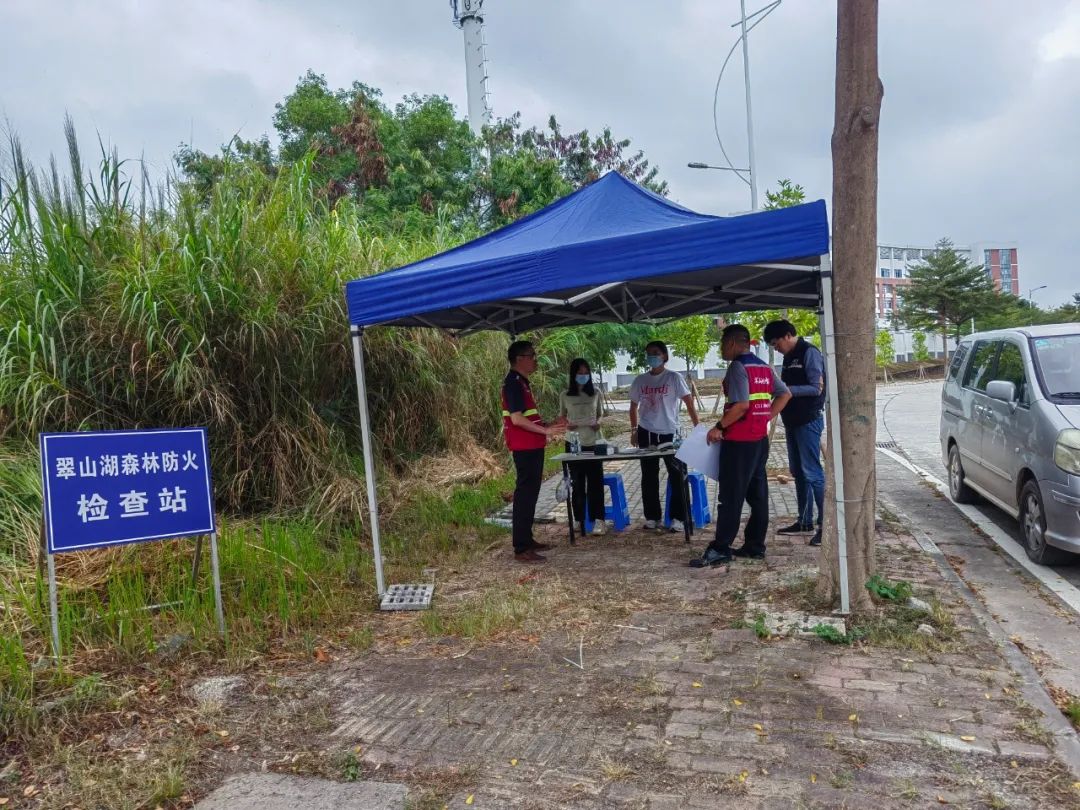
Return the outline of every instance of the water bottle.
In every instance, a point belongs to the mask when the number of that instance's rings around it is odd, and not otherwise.
[[[567,440],[570,446],[570,452],[575,455],[581,453],[580,434],[576,431],[570,431],[567,435]]]

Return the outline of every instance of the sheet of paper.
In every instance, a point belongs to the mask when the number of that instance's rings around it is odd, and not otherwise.
[[[685,463],[690,469],[697,470],[713,480],[718,480],[719,470],[720,442],[710,445],[707,441],[707,434],[712,425],[703,423],[696,426],[684,440],[676,454],[676,458]]]

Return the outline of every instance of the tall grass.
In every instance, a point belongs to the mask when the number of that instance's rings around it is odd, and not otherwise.
[[[55,164],[42,175],[27,165],[17,141],[12,144],[13,175],[0,192],[0,436],[32,441],[39,430],[208,425],[219,506],[248,513],[303,507],[355,515],[359,508],[355,387],[343,294],[344,281],[407,262],[447,247],[462,235],[448,223],[438,223],[431,233],[397,235],[363,223],[346,199],[330,211],[313,187],[309,162],[300,162],[271,179],[255,165],[231,162],[208,200],[171,181],[155,190],[138,168],[104,152],[96,176],[84,177],[82,157],[68,122],[70,178],[62,180]],[[433,331],[372,330],[367,339],[374,425],[381,462],[393,464],[473,436],[491,440],[498,434],[496,396],[501,340],[483,336],[458,344]]]
[[[10,144],[10,172],[0,185],[0,707],[0,725],[30,723],[39,691],[65,688],[33,663],[47,656],[48,618],[39,564],[40,487],[35,440],[39,431],[207,425],[218,508],[222,513],[221,572],[232,642],[248,650],[331,625],[374,592],[364,521],[366,504],[351,351],[343,293],[344,281],[423,258],[472,235],[459,223],[435,219],[410,232],[364,221],[346,198],[330,209],[313,186],[310,163],[303,161],[271,177],[256,166],[234,161],[207,199],[170,179],[156,186],[139,167],[104,151],[93,174],[85,169],[73,128],[68,121],[68,177],[53,162],[44,173],[28,165],[16,140]],[[475,553],[475,540],[493,540],[498,531],[481,524],[481,517],[500,503],[501,480],[443,495],[414,491],[399,476],[428,454],[495,442],[499,434],[498,382],[505,370],[504,337],[482,335],[458,342],[431,330],[368,330],[367,361],[378,470],[381,490],[402,500],[388,522],[386,537],[388,576],[412,576],[435,560]],[[174,632],[216,645],[212,603],[205,575],[197,588],[190,587],[191,541],[60,556],[62,640],[66,651],[114,650],[116,655],[143,656]],[[145,611],[147,603],[176,602],[164,612]]]

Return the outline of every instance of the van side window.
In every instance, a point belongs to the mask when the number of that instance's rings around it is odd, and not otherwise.
[[[994,379],[1012,382],[1015,388],[1018,403],[1026,405],[1028,401],[1026,379],[1023,357],[1020,348],[1013,343],[1007,342],[1002,345],[998,358]]]
[[[955,379],[966,357],[971,344],[967,343],[961,343],[954,352],[949,366],[948,375],[948,379]]]
[[[979,341],[974,346],[971,360],[964,375],[963,386],[969,388],[984,391],[987,385],[993,378],[995,359],[1000,343],[988,341]]]

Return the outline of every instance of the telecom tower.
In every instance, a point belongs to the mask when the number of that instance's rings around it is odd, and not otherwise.
[[[454,24],[463,30],[465,48],[468,110],[468,119],[473,133],[479,134],[483,126],[490,123],[492,115],[488,97],[488,82],[486,49],[483,32],[483,0],[450,0]]]

